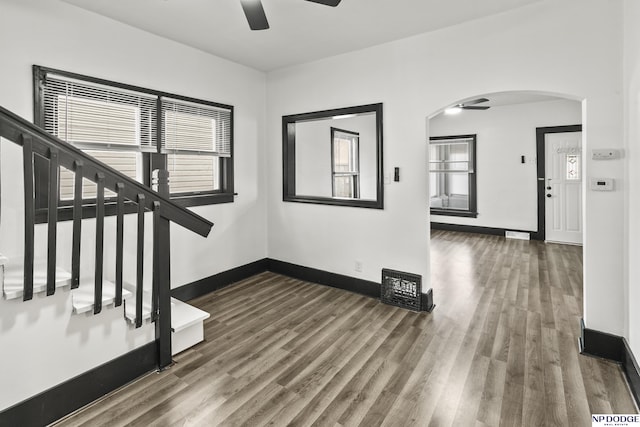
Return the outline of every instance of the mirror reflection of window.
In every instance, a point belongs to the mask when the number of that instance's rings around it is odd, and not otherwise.
[[[360,197],[359,148],[359,133],[335,128],[331,127],[332,163],[332,191],[333,197],[358,199]]]
[[[283,192],[283,201],[366,208],[383,209],[382,149],[383,145],[382,124],[382,104],[379,103],[282,116]]]

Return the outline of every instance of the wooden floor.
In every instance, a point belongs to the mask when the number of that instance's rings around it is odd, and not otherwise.
[[[433,313],[417,313],[381,304],[373,299],[332,288],[299,281],[267,272],[193,301],[198,306],[212,313],[205,326],[205,342],[175,357],[176,364],[166,372],[148,375],[60,423],[66,426],[177,425],[220,426],[305,425],[328,426],[589,426],[591,413],[632,413],[636,411],[618,365],[578,354],[577,348],[582,302],[582,256],[580,247],[505,239],[500,237],[447,232],[432,232],[432,285],[437,306]]]

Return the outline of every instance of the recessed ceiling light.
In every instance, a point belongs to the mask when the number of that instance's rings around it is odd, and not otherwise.
[[[454,106],[444,110],[444,113],[449,115],[458,114],[462,111],[462,107],[461,109],[460,106]]]

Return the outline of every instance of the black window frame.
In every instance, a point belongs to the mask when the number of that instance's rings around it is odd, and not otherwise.
[[[431,215],[462,217],[469,217],[474,218],[478,217],[477,206],[477,134],[470,134],[466,135],[431,136],[429,140],[430,146],[433,141],[441,141],[461,139],[470,139],[471,153],[471,161],[474,169],[470,172],[467,172],[468,177],[469,199],[469,208],[465,210],[442,209],[438,208],[432,208],[430,205],[431,194],[428,195],[429,201],[429,207]],[[430,180],[432,173],[446,173],[448,172],[435,171],[431,171],[431,168],[429,167]]]
[[[219,157],[219,175],[220,189],[205,192],[178,193],[171,196],[171,200],[180,206],[187,207],[209,205],[234,202],[234,126],[234,106],[151,89],[37,65],[33,65],[34,124],[44,129],[45,116],[43,93],[43,83],[49,73],[58,76],[100,85],[151,95],[157,97],[158,109],[162,98],[166,98],[230,110],[230,157]],[[36,224],[47,222],[48,218],[47,208],[48,204],[48,160],[36,155],[34,160]],[[157,132],[157,152],[142,152],[142,164],[143,184],[151,187],[151,174],[154,169],[166,169],[168,153],[162,153],[161,135],[161,124]],[[72,201],[59,201],[58,212],[58,221],[64,221],[73,219],[73,210]],[[95,207],[96,199],[83,199],[83,218],[95,218]],[[105,198],[105,215],[115,215],[115,198]],[[131,201],[125,207],[125,213],[134,213],[137,208]],[[157,123],[160,124],[162,120],[159,113]]]

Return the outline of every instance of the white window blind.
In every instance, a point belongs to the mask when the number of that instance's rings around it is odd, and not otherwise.
[[[108,87],[86,82],[80,82],[48,74],[43,86],[44,98],[44,126],[46,131],[80,148],[95,149],[97,144],[103,147],[124,150],[155,151],[156,139],[156,97],[113,87]]]
[[[173,194],[193,192],[197,193],[217,190],[220,188],[219,181],[219,158],[212,156],[208,156],[177,154],[169,154],[167,157],[167,162],[170,179],[169,181],[170,191]]]
[[[141,166],[141,154],[134,152],[104,151],[86,150],[86,153],[135,180],[142,181]],[[62,167],[60,169],[60,200],[73,200],[74,192],[74,173]],[[97,190],[96,184],[88,179],[83,179],[83,198],[96,198]],[[105,197],[114,197],[116,194],[109,190],[105,190]]]
[[[231,110],[200,104],[195,104],[182,101],[167,99],[162,99],[163,129],[163,150],[168,153],[199,154],[231,157]]]
[[[145,94],[84,82],[48,75],[44,83],[44,118],[45,130],[61,139],[74,145],[111,167],[138,181],[142,181],[141,151],[155,151],[156,131],[156,99]],[[60,200],[72,200],[74,193],[74,173],[64,168],[60,168]],[[96,185],[86,178],[83,182],[83,198],[96,198]],[[106,190],[105,197],[115,196],[113,192]]]
[[[170,178],[170,190],[171,194],[188,193],[199,193],[220,190],[219,173],[220,162],[219,157],[231,157],[231,114],[230,110],[199,104],[194,104],[183,101],[167,99],[162,99],[163,135],[163,151],[167,153],[167,161]]]
[[[158,153],[165,157],[170,175],[170,190],[172,195],[187,197],[191,194],[198,196],[222,191],[223,183],[228,182],[231,169],[223,167],[231,163],[233,107],[201,101],[181,99],[178,95],[173,97],[164,93],[51,70],[39,74],[41,115],[37,116],[38,124],[51,134],[81,149],[98,160],[126,175],[141,182],[150,182],[150,177],[144,176],[148,164],[154,167],[149,153]],[[72,200],[74,191],[74,172],[61,167],[60,174],[60,200]],[[83,199],[96,198],[96,184],[86,178],[83,185]],[[115,196],[108,189],[104,197]],[[222,173],[226,174],[226,180],[222,180]]]

